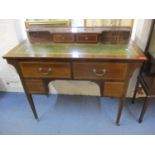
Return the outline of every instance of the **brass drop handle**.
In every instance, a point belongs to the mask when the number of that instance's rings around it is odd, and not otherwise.
[[[49,67],[48,70],[48,72],[51,72],[52,70],[53,69]]]
[[[101,77],[105,75],[107,71],[106,69],[102,69],[100,74],[98,71],[97,73],[97,71],[94,67],[93,72],[94,72],[96,76]]]
[[[41,67],[40,68],[39,66],[38,71],[44,75],[48,75],[52,70],[52,68],[50,66],[45,73],[44,69]]]

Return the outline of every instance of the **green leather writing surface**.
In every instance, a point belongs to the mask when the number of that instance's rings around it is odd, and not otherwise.
[[[132,52],[128,46],[129,45],[117,45],[111,44],[107,45],[101,44],[22,44],[16,51],[15,53],[22,54],[52,54],[56,55],[67,54],[76,54],[95,55],[112,56],[137,56],[137,55],[136,51],[132,50]]]

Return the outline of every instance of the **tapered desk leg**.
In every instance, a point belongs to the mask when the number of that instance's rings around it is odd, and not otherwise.
[[[32,95],[28,93],[26,93],[27,98],[32,111],[34,115],[35,119],[39,120],[36,110],[33,100]]]
[[[138,121],[139,121],[140,124],[143,120],[144,116],[144,115],[148,107],[149,101],[149,97],[146,97],[144,102],[142,110]]]
[[[121,115],[122,113],[122,111],[124,107],[125,101],[125,97],[121,97],[123,98],[120,98],[120,100],[118,112],[116,122],[116,123],[119,127],[120,123],[119,125]]]
[[[139,84],[139,79],[137,79],[137,81],[134,93],[133,97],[131,102],[133,103],[131,104],[134,104],[137,92]]]

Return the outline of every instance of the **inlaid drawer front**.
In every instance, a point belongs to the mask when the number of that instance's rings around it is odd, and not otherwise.
[[[97,43],[98,41],[98,34],[77,34],[76,37],[76,42],[81,43]]]
[[[71,74],[70,67],[70,63],[68,62],[20,62],[20,66],[22,73],[24,77],[33,77],[31,78],[35,77],[56,78],[70,78]]]
[[[44,85],[42,80],[37,80],[28,79],[24,80],[27,90],[29,93],[45,93],[46,92],[45,89]]]
[[[53,34],[53,41],[57,43],[70,43],[74,42],[74,35],[72,34]]]
[[[124,94],[125,83],[121,82],[105,82],[104,85],[104,90],[103,95],[106,96],[118,97],[122,97]]]
[[[89,62],[75,62],[73,66],[74,67],[73,72],[74,70],[74,78],[77,79],[101,79],[118,80],[124,80],[126,76],[127,71],[127,67],[128,67],[127,63],[116,63],[112,62],[108,63],[104,62],[106,63]]]

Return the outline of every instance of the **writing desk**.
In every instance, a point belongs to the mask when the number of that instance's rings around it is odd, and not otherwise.
[[[37,120],[38,117],[33,100],[32,94],[48,94],[48,83],[53,80],[63,79],[68,80],[89,80],[94,82],[98,84],[100,88],[100,92],[101,96],[118,97],[120,98],[120,103],[118,108],[118,112],[116,120],[116,124],[119,125],[121,115],[125,102],[126,94],[130,78],[136,68],[141,66],[143,62],[146,58],[140,48],[132,41],[126,45],[117,45],[119,44],[111,45],[105,45],[100,43],[94,44],[82,44],[74,43],[70,44],[68,43],[64,44],[60,43],[40,44],[32,44],[27,41],[25,41],[6,54],[4,57],[8,63],[12,64],[16,69],[19,75],[28,100],[34,115]]]

